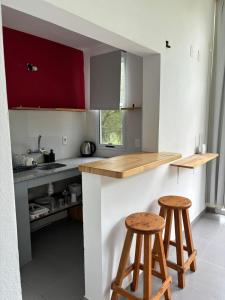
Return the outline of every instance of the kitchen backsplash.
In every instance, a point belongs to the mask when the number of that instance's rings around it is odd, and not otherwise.
[[[10,110],[9,112],[12,153],[21,154],[26,153],[28,149],[35,150],[38,148],[38,135],[42,134],[41,146],[47,150],[53,149],[56,155],[56,159],[60,159],[74,157],[80,155],[80,143],[84,140],[86,133],[86,114],[84,113],[65,112],[43,111],[16,111]],[[67,136],[67,144],[63,146],[62,137]]]

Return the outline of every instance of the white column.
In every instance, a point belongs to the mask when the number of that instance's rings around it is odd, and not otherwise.
[[[11,151],[10,138],[9,125],[8,110],[6,90],[5,72],[4,61],[3,43],[2,30],[0,30],[0,108],[0,298],[6,300],[22,300],[20,278],[18,248],[16,218],[15,203],[12,168],[11,157]],[[2,28],[2,22],[1,9],[0,12],[0,28]],[[0,1],[1,6],[1,0]]]

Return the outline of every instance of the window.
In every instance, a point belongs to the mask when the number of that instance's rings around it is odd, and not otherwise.
[[[100,111],[100,144],[102,144],[111,147],[119,146],[123,146],[124,144],[124,112],[120,110],[102,110],[104,111]]]

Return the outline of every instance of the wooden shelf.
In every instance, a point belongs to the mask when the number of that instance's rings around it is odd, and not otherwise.
[[[162,165],[178,159],[181,157],[181,154],[173,153],[155,153],[142,152],[138,153],[131,154],[118,156],[90,163],[80,165],[79,168],[80,171],[94,174],[116,178],[124,178],[138,174],[150,169],[158,167]]]
[[[32,107],[13,107],[9,109],[12,110],[25,110],[42,111],[58,111],[75,112],[86,112],[86,109],[81,109],[65,108],[46,108],[36,107],[38,108]]]
[[[212,160],[216,159],[219,155],[220,154],[214,153],[208,153],[204,154],[197,154],[181,159],[174,162],[170,164],[171,166],[183,168],[193,169],[198,167]]]
[[[140,110],[143,108],[141,107],[121,107],[120,110],[125,110],[129,111]]]

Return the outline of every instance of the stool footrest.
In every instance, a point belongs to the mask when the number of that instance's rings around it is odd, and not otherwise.
[[[185,273],[189,268],[191,264],[195,259],[197,254],[197,252],[195,249],[192,254],[191,254],[186,262],[185,261],[184,268]]]
[[[167,260],[166,263],[167,261],[167,266],[181,273],[184,273],[184,268],[182,266],[178,265],[175,263],[171,261]]]
[[[169,244],[175,247],[177,246],[175,241],[170,241]],[[186,245],[184,245],[183,248],[183,250],[188,251],[188,249]]]
[[[162,285],[159,289],[155,295],[155,296],[152,297],[151,300],[159,300],[165,293],[168,288],[172,282],[172,279],[170,275],[162,284]]]
[[[129,298],[131,300],[142,300],[142,298],[136,297],[136,296],[132,294],[128,291],[116,285],[115,282],[113,282],[111,287],[113,291],[114,291],[122,296]],[[168,288],[172,282],[172,279],[170,275],[162,284],[162,285],[157,292],[150,300],[159,300],[165,293]]]
[[[192,253],[184,264],[183,266],[177,265],[176,263],[172,262],[169,260],[167,260],[167,266],[181,273],[182,273],[186,272],[189,268],[191,264],[194,260],[197,254],[197,251],[195,250],[194,249],[193,253]],[[157,260],[156,257],[155,259]]]
[[[162,280],[164,279],[162,274],[159,272],[153,269],[152,270],[152,275]],[[144,270],[144,265],[142,264],[140,264],[140,270],[144,271],[142,270]]]
[[[131,300],[142,300],[142,298],[136,297],[136,296],[132,294],[128,291],[118,286],[113,282],[111,287],[113,291],[114,291],[118,294],[127,298]]]
[[[127,267],[124,273],[123,278],[123,279],[129,275],[134,269],[134,264],[131,264],[131,265]]]

